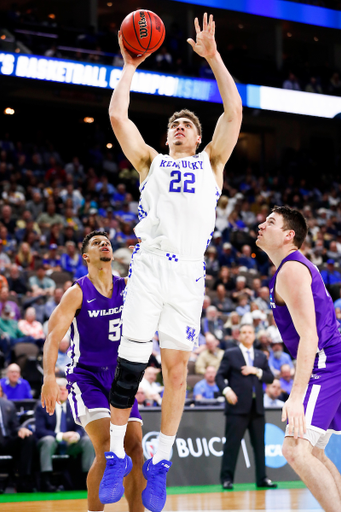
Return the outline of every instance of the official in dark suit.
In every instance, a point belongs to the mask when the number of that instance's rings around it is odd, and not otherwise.
[[[35,439],[30,430],[24,427],[20,427],[15,406],[13,402],[0,396],[0,455],[12,455],[19,477],[16,487],[18,492],[32,492],[32,484],[31,479],[33,455],[35,444]]]
[[[65,378],[58,378],[57,382],[60,389],[60,404],[56,403],[55,412],[50,416],[40,403],[35,410],[36,426],[35,434],[38,441],[37,445],[40,453],[40,466],[42,478],[42,489],[49,492],[55,492],[57,489],[51,484],[52,464],[52,457],[55,453],[62,454],[67,454],[74,457],[81,453],[82,457],[82,469],[85,483],[86,476],[94,460],[94,450],[90,439],[85,433],[84,429],[75,423],[69,403],[67,399],[68,393],[66,386],[67,382]]]
[[[255,332],[252,325],[243,325],[240,329],[240,346],[226,350],[216,376],[216,382],[221,392],[225,395],[226,401],[225,407],[226,423],[225,435],[226,439],[222,461],[221,476],[221,481],[224,489],[232,489],[235,469],[241,442],[247,428],[249,431],[251,443],[254,451],[256,470],[256,484],[260,487],[278,487],[266,476],[265,467],[265,453],[264,438],[265,424],[263,400],[263,382],[271,384],[274,378],[269,367],[267,359],[264,353],[253,348],[255,337]]]

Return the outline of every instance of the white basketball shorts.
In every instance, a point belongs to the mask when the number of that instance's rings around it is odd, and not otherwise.
[[[186,351],[191,351],[198,337],[200,329],[200,323],[205,287],[205,273],[203,260],[188,261],[176,256],[175,254],[148,250],[138,245],[135,249],[130,266],[126,294],[122,316],[123,326],[123,336],[137,341],[150,341],[157,330],[158,331],[160,347]]]

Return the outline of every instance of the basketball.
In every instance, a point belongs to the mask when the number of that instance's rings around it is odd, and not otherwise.
[[[138,55],[155,52],[162,44],[165,37],[165,27],[163,21],[154,12],[147,10],[137,10],[126,16],[121,25],[121,31],[125,48],[132,53]]]

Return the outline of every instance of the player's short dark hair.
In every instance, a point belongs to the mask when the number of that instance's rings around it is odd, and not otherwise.
[[[202,127],[199,119],[195,114],[195,113],[187,109],[183,109],[181,110],[176,112],[169,118],[168,123],[168,129],[169,131],[171,125],[176,119],[184,117],[187,118],[192,121],[196,128],[198,132],[199,136],[202,136]]]
[[[308,229],[307,223],[305,217],[299,211],[294,209],[287,206],[275,206],[271,211],[278,214],[283,217],[283,230],[292,230],[295,232],[295,236],[293,240],[294,245],[299,249],[300,249],[307,235]]]
[[[103,236],[107,238],[110,242],[109,234],[107,232],[103,231],[96,230],[89,233],[86,236],[83,240],[82,245],[81,252],[82,256],[87,250],[89,241],[94,237],[97,236]]]

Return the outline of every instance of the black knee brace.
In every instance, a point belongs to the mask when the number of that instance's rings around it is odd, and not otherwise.
[[[126,409],[132,407],[140,383],[143,377],[147,364],[148,363],[137,363],[128,361],[125,359],[118,357],[114,380],[109,395],[109,399],[112,406],[119,409]]]

